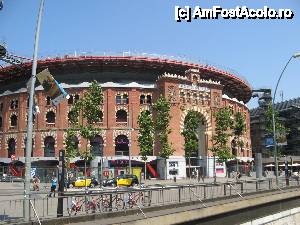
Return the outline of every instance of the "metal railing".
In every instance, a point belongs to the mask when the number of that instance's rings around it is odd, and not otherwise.
[[[136,210],[141,212],[138,216],[148,217],[145,209],[152,207],[171,207],[175,204],[182,204],[199,203],[203,207],[207,207],[207,202],[213,199],[215,203],[217,199],[232,196],[243,198],[245,194],[258,193],[262,191],[279,190],[289,187],[294,187],[299,186],[299,179],[292,178],[287,180],[283,178],[277,187],[274,179],[256,180],[243,180],[221,183],[204,183],[180,185],[155,185],[146,187],[120,188],[108,188],[110,189],[95,188],[87,190],[81,189],[71,191],[69,190],[56,197],[49,197],[47,191],[33,192],[30,199],[32,207],[31,212],[31,220],[34,221],[48,219],[57,217],[57,206],[59,197],[63,199],[63,217],[119,212],[126,213],[131,210]],[[19,195],[3,196],[0,195],[0,199],[7,198],[7,200],[0,200],[0,224],[10,223],[23,221],[23,196]]]

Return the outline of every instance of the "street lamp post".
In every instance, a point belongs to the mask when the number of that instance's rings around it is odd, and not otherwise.
[[[32,141],[32,137],[33,125],[32,121],[33,117],[33,111],[34,89],[36,77],[37,63],[37,58],[39,38],[40,29],[41,21],[44,5],[45,0],[41,0],[39,10],[36,29],[35,36],[34,50],[32,68],[32,73],[30,81],[29,96],[28,120],[27,129],[26,153],[25,158],[25,167],[24,200],[24,216],[26,221],[30,221],[30,188],[31,168],[31,163]]]
[[[281,73],[277,82],[273,96],[272,105],[272,119],[273,131],[274,147],[274,151],[275,169],[276,183],[277,187],[279,185],[278,178],[278,166],[277,153],[277,149],[276,132],[275,115],[275,111],[274,107],[275,103],[276,94],[279,83],[282,77],[282,76],[291,60],[294,58],[300,57],[300,53],[294,53],[296,54],[292,55],[286,64]]]

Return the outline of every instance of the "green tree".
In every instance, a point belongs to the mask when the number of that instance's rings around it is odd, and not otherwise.
[[[103,95],[102,90],[99,84],[94,80],[89,87],[88,91],[84,93],[82,98],[75,102],[70,111],[69,116],[70,128],[67,129],[67,133],[65,141],[66,147],[66,158],[69,160],[74,157],[78,156],[85,160],[85,174],[86,172],[86,161],[92,160],[93,156],[88,146],[88,142],[94,138],[100,132],[100,128],[97,127],[97,123],[100,122],[101,108],[101,104],[103,100]],[[75,138],[74,137],[78,135],[83,139],[86,139],[86,145],[84,149],[78,151],[76,147]]]
[[[154,124],[155,130],[155,134],[160,145],[159,156],[165,159],[165,165],[166,167],[166,159],[167,159],[173,154],[174,150],[171,146],[168,140],[168,136],[171,132],[169,125],[171,117],[170,114],[170,110],[171,106],[169,101],[164,97],[161,95],[158,100],[154,103],[153,108],[155,112],[155,120]],[[165,167],[165,172],[166,172],[166,168]]]
[[[144,175],[146,179],[146,164],[147,156],[152,155],[153,155],[153,151],[154,133],[154,125],[151,113],[147,110],[143,111],[142,111],[138,117],[139,133],[138,141],[140,149],[140,154],[145,164],[145,173]]]
[[[214,113],[215,121],[216,125],[215,126],[215,133],[213,134],[212,141],[213,145],[211,149],[209,150],[213,153],[214,159],[214,178],[216,182],[215,165],[215,159],[216,155],[218,157],[218,161],[223,162],[227,162],[228,159],[232,157],[228,143],[229,138],[231,135],[230,131],[232,127],[233,121],[231,117],[232,117],[232,113],[230,109],[231,108],[225,107],[218,110]]]
[[[234,114],[234,118],[233,129],[233,134],[237,140],[237,146],[240,150],[241,149],[244,147],[244,143],[241,139],[241,138],[244,134],[246,130],[246,126],[245,117],[241,112],[237,112]]]
[[[191,177],[191,170],[190,166],[191,166],[190,160],[191,156],[197,155],[198,147],[198,138],[196,132],[197,129],[202,121],[200,113],[193,110],[189,110],[185,118],[184,123],[184,128],[181,134],[184,136],[185,143],[184,144],[185,153],[185,157],[188,158],[189,166],[189,173]]]
[[[278,143],[282,143],[286,142],[286,135],[291,131],[280,121],[279,116],[279,112],[275,110],[274,113],[275,122],[276,136],[276,142]],[[265,113],[266,123],[266,134],[273,137],[273,126],[272,113],[273,109],[272,104],[269,104],[267,109]],[[281,149],[278,149],[278,156],[282,156]]]

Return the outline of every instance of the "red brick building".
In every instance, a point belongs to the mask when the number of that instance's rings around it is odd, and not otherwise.
[[[211,145],[211,138],[214,131],[214,123],[213,112],[219,108],[225,106],[231,107],[234,112],[241,111],[246,115],[247,131],[243,138],[245,145],[244,151],[233,153],[240,157],[252,158],[249,123],[250,119],[249,110],[245,104],[251,97],[251,89],[248,83],[234,75],[209,66],[173,60],[143,57],[116,57],[112,56],[100,57],[76,57],[64,56],[66,57],[40,60],[38,64],[38,71],[48,67],[53,75],[62,85],[71,97],[55,107],[51,105],[49,97],[45,95],[41,86],[36,87],[36,102],[41,112],[35,116],[34,127],[32,160],[42,165],[50,162],[57,163],[58,151],[64,148],[64,140],[65,130],[68,126],[68,113],[74,102],[80,98],[92,80],[97,80],[102,86],[104,98],[102,109],[103,116],[99,125],[102,129],[98,136],[88,144],[94,148],[95,155],[100,159],[103,153],[104,167],[121,167],[119,160],[123,160],[124,166],[127,162],[129,150],[131,150],[132,162],[138,166],[141,160],[139,156],[137,117],[142,110],[152,110],[152,104],[161,93],[172,103],[170,127],[172,131],[169,138],[175,151],[174,155],[168,161],[168,176],[174,174],[183,178],[186,174],[186,164],[184,156],[184,140],[181,134],[188,109],[200,112],[203,118],[203,123],[198,126],[199,149],[195,167],[202,167],[207,174],[211,176],[211,155],[208,150]],[[30,77],[31,63],[21,64],[22,69],[14,66],[0,68],[0,160],[4,163],[11,163],[11,155],[16,156],[17,160],[24,161],[24,155],[26,136],[28,101],[26,82]],[[162,177],[162,165],[156,158],[158,148],[154,146],[153,157],[149,157],[149,161]],[[86,145],[85,141],[78,138],[78,148]]]

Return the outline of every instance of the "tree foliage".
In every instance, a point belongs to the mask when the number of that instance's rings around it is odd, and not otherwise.
[[[161,95],[158,100],[154,103],[153,108],[155,111],[156,115],[155,124],[154,122],[155,131],[157,137],[160,144],[160,147],[159,156],[166,159],[173,154],[174,150],[169,143],[168,139],[168,135],[172,132],[169,128],[169,123],[171,118],[170,114],[170,110],[171,106],[169,101],[164,97]]]
[[[143,160],[146,161],[147,159],[147,155],[152,155],[153,153],[154,132],[154,123],[150,111],[146,110],[141,112],[138,118],[139,131],[138,144],[139,142],[140,151],[140,155],[141,155]]]
[[[237,140],[237,147],[241,149],[244,147],[244,143],[241,139],[246,130],[246,126],[245,117],[241,112],[236,112],[234,115],[234,121],[232,129],[233,129],[233,133],[235,137]]]
[[[286,141],[286,136],[289,132],[289,131],[280,120],[278,111],[274,111],[275,124],[276,134],[276,139],[277,143],[281,143]],[[272,113],[273,109],[272,104],[269,104],[265,114],[266,122],[266,133],[273,136],[273,120]]]
[[[185,157],[190,157],[196,153],[197,153],[198,149],[198,138],[196,134],[196,131],[202,121],[202,117],[201,117],[200,113],[193,110],[189,110],[187,114],[184,121],[184,128],[182,133],[181,133],[184,137],[185,142],[184,145],[185,153]]]
[[[89,87],[88,91],[84,94],[82,98],[75,102],[71,109],[69,113],[69,117],[70,127],[67,131],[65,142],[66,146],[66,157],[70,159],[78,156],[86,160],[91,159],[92,155],[86,144],[84,151],[79,151],[76,147],[75,140],[74,136],[80,135],[82,138],[87,140],[87,142],[94,138],[100,132],[100,128],[96,126],[99,121],[100,123],[101,105],[103,99],[103,95],[102,90],[99,84],[94,80]],[[78,118],[81,116],[81,119]]]
[[[226,160],[232,157],[230,151],[230,150],[227,144],[230,136],[231,136],[230,131],[233,125],[232,114],[230,108],[226,107],[220,109],[214,113],[215,121],[216,125],[215,126],[215,133],[212,138],[213,146],[213,147],[209,149],[213,152],[214,156],[217,156],[219,161],[228,161]]]

